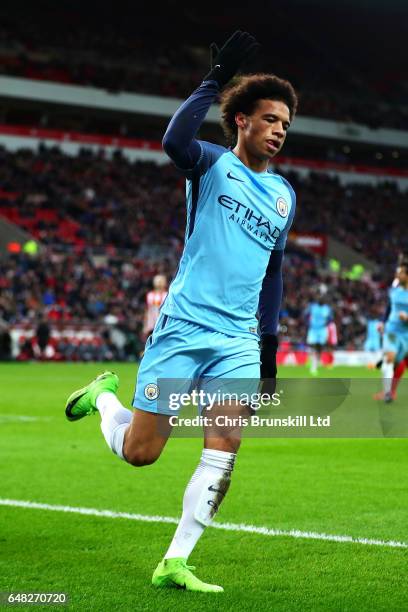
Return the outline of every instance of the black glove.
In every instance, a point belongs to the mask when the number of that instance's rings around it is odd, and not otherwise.
[[[263,382],[262,387],[262,392],[271,395],[275,392],[277,371],[276,362],[276,355],[278,347],[278,339],[276,335],[268,335],[262,336],[260,344],[261,352],[260,356],[261,364],[261,378]]]
[[[230,79],[234,76],[244,61],[254,57],[260,46],[254,37],[248,33],[237,30],[226,42],[220,50],[214,42],[210,45],[211,61],[211,70],[203,80],[216,80],[220,88],[227,84]]]

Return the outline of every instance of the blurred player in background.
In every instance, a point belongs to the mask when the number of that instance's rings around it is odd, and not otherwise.
[[[322,351],[328,345],[329,335],[328,324],[333,321],[333,313],[331,308],[325,301],[324,296],[319,296],[317,299],[309,304],[305,312],[308,322],[307,343],[310,348],[310,371],[312,375],[317,375]]]
[[[245,60],[253,56],[259,45],[250,34],[237,30],[220,50],[212,44],[213,60],[209,74],[172,118],[163,140],[164,149],[187,179],[187,222],[184,251],[179,266],[140,365],[132,414],[117,399],[118,377],[107,371],[86,387],[71,394],[66,403],[66,417],[74,421],[98,410],[102,418],[101,428],[108,445],[120,457],[136,467],[152,463],[160,456],[171,430],[171,416],[177,415],[163,401],[157,382],[165,378],[185,381],[183,392],[191,393],[195,379],[222,385],[227,380],[241,381],[257,390],[260,376],[276,378],[277,323],[282,296],[282,265],[284,248],[296,207],[295,193],[287,181],[267,168],[281,148],[297,107],[297,97],[290,83],[272,75],[260,74],[239,77],[221,96],[222,124],[231,146],[227,148],[196,139],[196,135],[211,105]],[[185,491],[182,516],[168,551],[153,573],[152,584],[158,587],[177,587],[192,591],[219,592],[223,587],[204,583],[195,576],[187,559],[227,493],[240,443],[240,429],[233,426],[222,431],[205,428],[201,460]],[[229,416],[248,415],[248,407],[237,404],[230,406]],[[211,417],[225,413],[225,406],[215,405]],[[257,312],[259,304],[261,348],[259,344]],[[170,474],[166,486],[173,486]]]
[[[382,322],[377,313],[377,309],[373,307],[370,311],[366,323],[366,337],[363,348],[365,352],[370,353],[371,361],[370,367],[374,367],[382,348],[382,333],[381,335]]]
[[[408,354],[406,357],[394,366],[394,373],[392,382],[391,395],[393,399],[396,399],[397,388],[402,377],[405,371],[408,366]],[[408,265],[408,252],[400,251],[398,258],[398,266],[403,265]],[[398,286],[398,278],[394,278],[393,287]]]
[[[405,368],[405,360],[408,354],[408,262],[403,261],[397,268],[396,277],[389,291],[389,304],[385,318],[385,324],[383,327],[383,358],[381,367],[383,378],[383,392],[375,395],[375,399],[382,399],[388,403],[395,399],[397,385]],[[395,379],[395,370],[402,370],[402,372],[398,371],[398,375]],[[400,364],[404,364],[400,369]],[[382,331],[382,325],[379,330]]]
[[[405,358],[394,364],[393,376],[391,386],[391,399],[395,400],[397,396],[397,389],[400,381],[408,365],[408,354]],[[408,254],[403,251],[399,253],[397,263],[397,272],[392,283],[392,288],[398,287],[400,283],[398,275],[398,267],[401,266],[408,265]],[[389,317],[391,308],[389,303],[385,314],[382,321],[379,322],[378,330],[381,336],[384,334],[384,325]],[[375,394],[373,399],[380,400],[385,400],[384,391],[380,392]],[[382,368],[384,360],[381,358],[376,365],[378,369]]]
[[[160,308],[168,294],[167,289],[167,280],[164,275],[158,274],[153,279],[153,289],[146,294],[146,303],[143,330],[144,342],[152,332],[160,313]]]

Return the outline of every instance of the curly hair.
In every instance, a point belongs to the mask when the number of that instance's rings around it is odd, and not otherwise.
[[[234,80],[230,86],[221,93],[221,102],[222,128],[229,144],[235,145],[237,140],[238,128],[235,121],[235,113],[242,112],[250,116],[255,109],[258,100],[263,99],[270,99],[284,102],[289,108],[290,119],[292,120],[297,110],[298,99],[295,91],[290,82],[270,74],[259,73],[257,74],[241,76]]]

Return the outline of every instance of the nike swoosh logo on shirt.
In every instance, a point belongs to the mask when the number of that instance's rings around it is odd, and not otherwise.
[[[236,177],[231,174],[231,172],[228,172],[227,175],[228,178],[239,181],[240,182],[246,182],[244,181],[243,180]]]

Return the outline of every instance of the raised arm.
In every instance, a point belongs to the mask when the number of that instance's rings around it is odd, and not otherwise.
[[[219,90],[218,82],[213,81],[204,81],[180,107],[172,118],[162,140],[163,148],[178,168],[185,170],[189,170],[193,168],[199,160],[202,153],[200,144],[195,138],[196,134],[205,118],[207,113]]]
[[[212,58],[210,72],[205,76],[203,82],[181,106],[171,120],[162,141],[163,148],[176,165],[183,170],[191,170],[197,163],[202,155],[202,150],[200,144],[195,137],[211,105],[220,89],[233,77],[243,62],[255,54],[259,46],[254,37],[245,32],[236,31],[220,50],[213,42],[211,46]]]

